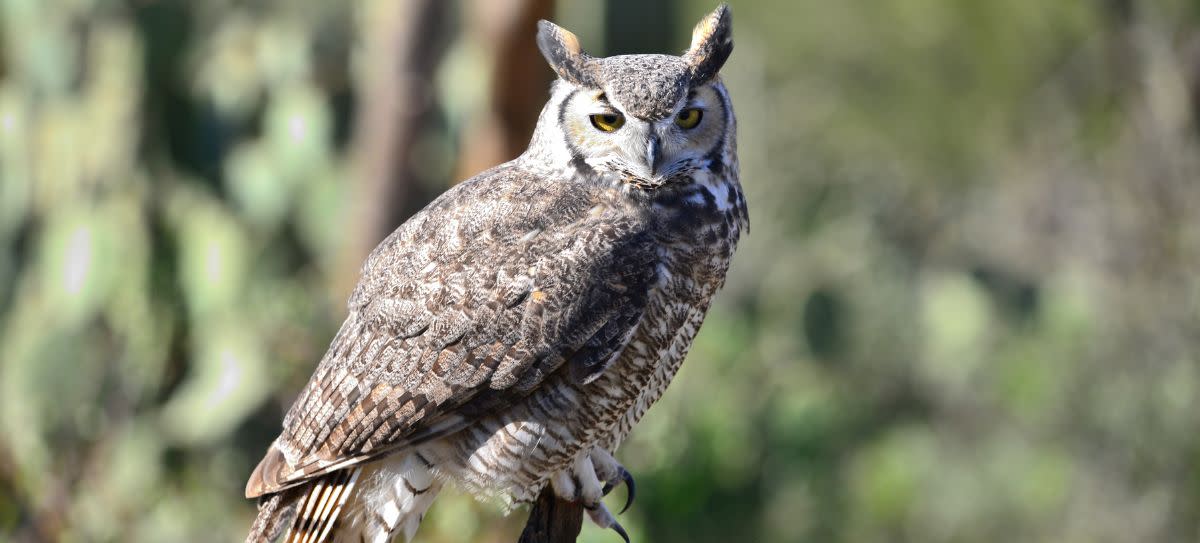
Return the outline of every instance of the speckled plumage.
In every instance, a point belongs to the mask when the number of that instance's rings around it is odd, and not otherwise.
[[[260,513],[248,541],[272,540],[289,524],[288,541],[387,541],[401,531],[409,539],[442,484],[449,481],[479,497],[497,496],[511,503],[531,502],[548,483],[563,497],[584,501],[598,524],[619,527],[600,503],[600,484],[618,482],[625,473],[611,455],[652,403],[659,398],[683,360],[713,296],[721,285],[740,234],[749,221],[737,176],[735,122],[728,95],[716,74],[732,47],[728,9],[722,7],[698,24],[690,50],[682,56],[632,55],[599,59],[586,56],[571,33],[543,22],[538,43],[560,76],[526,153],[452,188],[402,225],[369,255],[348,305],[349,314],[312,377],[285,418],[282,432],[247,483],[247,497],[260,497]],[[587,121],[596,111],[623,115],[625,127],[607,134]],[[701,124],[684,130],[674,119],[689,109],[703,110]]]

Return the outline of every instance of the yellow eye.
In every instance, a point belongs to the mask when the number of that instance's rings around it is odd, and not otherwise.
[[[702,110],[697,108],[690,108],[682,110],[676,117],[675,122],[679,127],[686,129],[695,128],[700,122],[703,116]]]
[[[617,113],[605,113],[601,114],[594,114],[590,116],[591,123],[596,128],[604,132],[612,132],[620,128],[624,124],[625,120],[621,114]]]

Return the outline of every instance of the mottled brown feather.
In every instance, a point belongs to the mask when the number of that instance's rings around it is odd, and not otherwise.
[[[654,282],[656,254],[645,224],[612,201],[612,212],[588,213],[605,195],[568,195],[514,182],[511,168],[503,179],[486,173],[449,191],[380,244],[364,265],[360,282],[350,301],[350,314],[313,376],[285,419],[283,433],[252,475],[246,491],[249,498],[277,491],[376,456],[398,446],[434,438],[462,427],[479,414],[515,403],[569,360],[569,373],[582,383],[595,375],[620,351],[641,314],[649,287]],[[475,213],[472,208],[511,207],[512,213]],[[456,423],[441,425],[435,434],[427,430],[453,412]]]

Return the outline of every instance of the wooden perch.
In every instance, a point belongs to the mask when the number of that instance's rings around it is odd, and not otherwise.
[[[580,504],[561,500],[554,493],[551,487],[547,485],[532,508],[529,518],[517,543],[574,543],[581,530],[584,510]]]

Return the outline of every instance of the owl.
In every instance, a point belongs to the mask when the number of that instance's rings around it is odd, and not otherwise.
[[[451,188],[389,235],[369,254],[348,304],[348,315],[312,376],[284,418],[282,430],[248,480],[246,497],[259,499],[259,512],[247,541],[323,542],[411,540],[429,506],[445,485],[511,506],[534,501],[548,484],[558,497],[581,504],[595,524],[629,538],[601,499],[616,485],[627,484],[631,503],[633,479],[613,453],[674,377],[728,268],[740,234],[749,227],[746,204],[738,178],[734,111],[718,72],[732,51],[731,15],[722,5],[696,25],[689,49],[682,56],[646,54],[597,58],[583,52],[575,35],[547,21],[540,21],[536,44],[558,76],[524,154]]]

